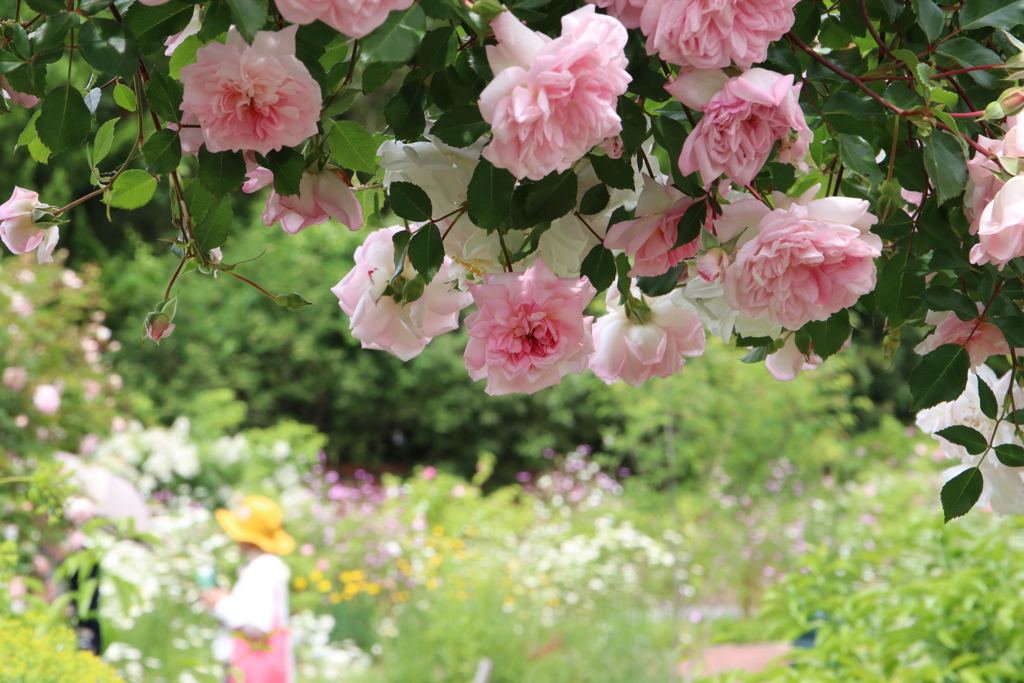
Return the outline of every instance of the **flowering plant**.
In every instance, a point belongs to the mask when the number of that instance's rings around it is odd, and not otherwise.
[[[372,0],[206,0],[19,0],[1,26],[0,108],[36,108],[18,143],[41,164],[83,145],[95,189],[59,208],[22,187],[0,209],[0,235],[9,249],[47,261],[73,208],[94,198],[116,212],[144,206],[163,183],[170,197],[170,241],[179,260],[144,329],[154,342],[173,336],[177,280],[193,271],[239,279],[290,310],[309,305],[303,295],[265,291],[231,258],[232,194],[270,188],[263,220],[292,234],[334,220],[369,235],[355,269],[334,289],[363,346],[412,359],[435,336],[458,327],[458,311],[475,303],[465,357],[469,373],[492,393],[534,392],[597,364],[602,378],[636,383],[677,371],[700,344],[696,332],[674,347],[660,320],[686,320],[670,306],[693,313],[704,328],[749,351],[744,361],[770,361],[774,376],[787,380],[840,352],[857,326],[884,325],[886,353],[897,349],[902,326],[935,328],[910,383],[917,410],[955,399],[967,388],[969,370],[992,355],[1009,355],[1011,385],[1019,380],[1015,348],[1024,347],[1024,232],[1016,113],[1024,106],[1021,5],[1015,0],[968,0],[949,8],[932,1],[846,0],[831,3],[784,0],[592,0],[591,4],[542,0]],[[962,513],[981,496],[983,471],[972,465],[949,483],[946,517]],[[587,304],[617,281],[616,325],[593,320]],[[981,390],[989,419],[1019,425],[1011,390],[1001,406]],[[130,155],[113,164],[107,159],[116,127],[136,131]],[[980,432],[957,430],[960,446],[991,450]],[[41,414],[54,407],[53,394],[38,396]],[[367,110],[378,99],[385,102],[381,118]]]

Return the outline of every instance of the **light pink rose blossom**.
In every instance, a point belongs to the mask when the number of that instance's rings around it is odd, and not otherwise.
[[[795,340],[795,335],[790,335],[782,348],[768,355],[765,362],[769,372],[775,380],[785,382],[795,380],[801,371],[810,371],[815,369],[823,363],[822,359],[812,351],[809,356],[805,356],[797,347]]]
[[[589,3],[601,8],[605,8],[608,14],[616,18],[628,29],[635,29],[640,27],[642,11],[647,0],[587,0]]]
[[[926,324],[935,325],[935,330],[913,349],[917,354],[924,355],[945,344],[966,345],[972,366],[977,366],[985,362],[988,357],[994,355],[1006,355],[1010,353],[1010,348],[1002,332],[997,326],[982,319],[974,319],[962,322],[952,311],[937,312],[929,311],[925,319]],[[977,303],[979,314],[984,310],[982,304]]]
[[[146,336],[159,345],[161,339],[171,336],[176,326],[165,314],[157,314],[150,318],[149,323],[146,327]]]
[[[309,24],[318,20],[346,35],[355,38],[362,38],[384,23],[391,11],[404,10],[411,6],[415,0],[277,0],[276,4],[282,16],[286,21],[297,24]]]
[[[203,132],[199,126],[199,120],[193,113],[184,113],[181,118],[181,124],[170,122],[166,124],[167,129],[178,131],[183,155],[197,155],[204,142]]]
[[[321,225],[331,217],[356,232],[363,226],[363,219],[361,206],[349,186],[342,177],[340,170],[327,167],[322,173],[307,171],[301,177],[298,195],[282,196],[272,189],[263,213],[264,224],[269,227],[280,221],[282,229],[289,234],[295,234],[310,226]],[[248,180],[243,186],[243,191],[251,193],[273,183],[273,173],[265,168],[259,167],[248,172]]]
[[[793,8],[799,0],[647,0],[641,13],[640,28],[647,37],[647,54],[657,53],[666,61],[685,67],[700,69],[726,68],[733,62],[742,69],[765,60],[769,43],[782,37],[792,26],[795,20]]]
[[[969,176],[964,198],[964,213],[971,221],[970,231],[973,235],[978,233],[981,215],[986,206],[990,204],[1005,183],[997,174],[1000,170],[1000,163],[979,151],[967,163]],[[978,136],[977,141],[979,145],[1001,159],[1019,159],[1024,157],[1024,139],[1021,139],[1017,117],[1007,117],[1008,130],[1002,139],[991,139],[984,136]]]
[[[542,260],[537,260],[531,268],[522,273],[483,274],[485,284],[470,285],[470,290],[479,310],[465,319],[470,337],[463,357],[472,380],[487,378],[486,394],[493,395],[534,392],[558,384],[565,375],[583,372],[587,368],[589,355],[593,352],[592,330],[593,316],[584,316],[584,310],[597,293],[587,278],[557,278]]]
[[[182,31],[167,38],[164,44],[166,48],[164,54],[167,56],[172,56],[175,50],[189,37],[198,33],[202,26],[202,22],[200,6],[196,5],[194,9],[192,17],[190,21]]]
[[[868,201],[842,197],[811,199],[819,188],[815,186],[795,202],[779,192],[772,195],[777,209],[770,211],[765,206],[754,236],[740,248],[724,276],[724,301],[733,309],[755,318],[767,312],[769,319],[795,331],[807,322],[825,320],[833,314],[856,303],[859,297],[873,290],[876,282],[876,268],[873,259],[881,255],[882,241],[868,230],[877,220],[868,210]]]
[[[973,246],[970,253],[970,262],[981,266],[988,263],[996,264],[1001,271],[1009,261],[1024,254],[1024,176],[1016,176],[1007,182],[996,194],[992,200],[981,213],[978,219],[978,229],[979,243]]]
[[[459,324],[458,312],[472,303],[472,297],[467,293],[451,290],[450,285],[438,276],[431,281],[420,298],[413,303],[402,306],[383,293],[395,273],[394,234],[403,229],[397,226],[375,231],[355,251],[355,266],[332,291],[338,297],[340,306],[351,317],[350,326],[353,337],[360,340],[363,348],[388,351],[405,362],[420,354],[433,337],[457,328]],[[417,273],[407,261],[402,277],[412,279]],[[449,265],[450,260],[446,256],[442,271]]]
[[[2,96],[6,96],[13,103],[28,108],[35,106],[39,101],[38,97],[16,91],[10,84],[6,77],[0,75],[0,90],[2,90]]]
[[[739,185],[749,185],[767,161],[777,141],[783,141],[778,156],[780,162],[801,164],[808,151],[812,136],[798,101],[801,84],[794,84],[794,77],[762,69],[751,69],[728,81],[701,108],[705,114],[684,143],[679,160],[679,168],[685,175],[699,170],[704,183],[711,183],[723,174]],[[693,83],[707,84],[704,71],[681,75],[665,88],[684,103],[695,102]]]
[[[11,198],[0,207],[0,240],[15,254],[21,254],[36,250],[39,265],[53,261],[52,254],[59,238],[59,228],[51,223],[36,223],[32,213],[36,209],[53,209],[54,207],[39,202],[37,193],[16,186]]]
[[[42,413],[46,415],[52,415],[59,411],[61,403],[61,398],[59,390],[53,385],[46,384],[38,386],[33,395],[33,402],[36,408]]]
[[[701,256],[696,260],[696,269],[698,274],[703,281],[709,283],[716,281],[725,272],[731,261],[728,253],[723,249],[719,247],[714,247],[709,249]]]
[[[430,481],[434,479],[437,474],[437,469],[433,466],[427,466],[420,472],[420,478],[425,481]]]
[[[259,31],[250,47],[233,27],[229,32],[226,45],[215,42],[197,50],[197,62],[180,69],[184,92],[181,110],[187,114],[194,114],[200,124],[206,145],[211,152],[253,150],[261,154],[300,144],[316,132],[320,111],[321,89],[295,54],[295,36],[299,26],[292,25],[280,31]]]
[[[527,28],[509,12],[503,12],[491,22],[499,45],[486,47],[489,63],[496,77],[481,93],[479,105],[482,116],[492,127],[493,141],[482,151],[482,156],[498,167],[506,168],[518,177],[538,180],[554,171],[563,172],[596,145],[621,132],[621,122],[616,110],[617,98],[624,94],[631,78],[626,71],[627,62],[624,51],[628,36],[622,24],[614,18],[596,14],[593,6],[587,5],[562,18],[562,35],[555,40]]]
[[[91,519],[96,516],[96,508],[94,503],[87,498],[81,497],[73,497],[68,501],[65,515],[68,520],[75,524],[81,525],[86,523]]]
[[[2,373],[2,383],[6,386],[14,391],[19,391],[24,387],[27,380],[27,372],[25,368],[16,366],[7,366]]]
[[[655,276],[663,274],[684,260],[697,254],[697,239],[673,249],[677,237],[679,220],[694,200],[673,187],[662,184],[644,174],[644,188],[638,200],[636,211],[640,218],[614,224],[608,231],[603,245],[610,249],[621,249],[628,255],[635,256],[633,267],[629,272],[629,276]]]
[[[643,325],[627,316],[617,288],[611,288],[606,297],[608,313],[597,320],[593,327],[594,353],[590,359],[590,368],[604,383],[611,384],[620,380],[636,388],[653,377],[667,378],[679,372],[685,363],[685,357],[697,357],[703,354],[705,347],[705,332],[697,314],[674,305],[666,296],[645,299],[651,315]]]

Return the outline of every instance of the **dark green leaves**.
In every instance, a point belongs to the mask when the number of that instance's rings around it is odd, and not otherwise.
[[[580,213],[585,216],[594,215],[604,210],[607,206],[610,200],[610,194],[607,188],[604,184],[598,184],[586,191],[580,202]]]
[[[385,22],[361,41],[364,56],[371,61],[407,62],[416,53],[424,34],[426,18],[424,13],[418,4],[414,4],[409,9],[392,11]]]
[[[384,109],[385,119],[394,133],[398,140],[416,141],[424,131],[425,127],[424,111],[426,107],[426,89],[422,81],[415,81],[402,86],[387,104]]]
[[[923,30],[928,39],[929,43],[934,43],[941,35],[945,26],[946,16],[943,10],[931,0],[913,0],[913,6],[918,18],[918,24]]]
[[[976,430],[970,427],[962,425],[954,425],[936,432],[936,435],[941,437],[952,443],[962,446],[966,449],[969,454],[976,455],[980,454],[988,449],[988,442],[985,436]]]
[[[444,248],[441,234],[436,224],[430,223],[417,230],[413,235],[409,244],[408,251],[409,258],[412,265],[428,284],[432,281],[442,266],[444,258]]]
[[[302,155],[290,148],[285,147],[278,151],[271,151],[263,157],[256,155],[261,164],[272,172],[274,176],[274,189],[280,196],[290,196],[298,194],[302,176],[306,168],[306,164]]]
[[[908,252],[898,252],[884,266],[878,278],[875,295],[878,307],[889,319],[891,327],[899,326],[920,304],[920,297],[925,289],[924,277],[918,274],[906,272]]]
[[[976,378],[979,392],[980,406],[983,414],[991,420],[996,420],[998,416],[999,407],[993,391],[985,381],[980,376]]]
[[[1024,347],[1024,317],[1003,317],[995,318],[991,320],[1000,330],[1009,345],[1016,348]]]
[[[791,30],[794,34],[807,44],[813,43],[819,31],[821,23],[821,11],[813,4],[807,4],[797,3],[794,13],[795,20]]]
[[[475,142],[490,129],[490,125],[484,121],[476,105],[458,105],[443,113],[431,129],[431,134],[450,146],[460,148],[467,147]]]
[[[673,290],[686,267],[685,262],[682,262],[663,275],[650,277],[641,277],[637,278],[637,286],[641,291],[649,296],[660,296],[667,294]]]
[[[79,34],[79,45],[83,56],[90,65],[99,70],[130,80],[138,68],[139,50],[133,36],[125,31],[123,24],[109,19],[96,18],[86,21]]]
[[[374,140],[372,135],[359,123],[352,121],[338,121],[331,125],[328,136],[332,156],[342,167],[373,174],[378,166],[376,152],[379,146]]]
[[[877,153],[868,142],[859,136],[851,135],[843,135],[840,140],[840,154],[842,163],[857,173],[869,178],[872,184],[876,184],[882,181],[883,175],[875,160]]]
[[[495,167],[485,159],[481,159],[474,172],[467,189],[467,196],[469,204],[468,214],[471,221],[480,228],[490,231],[503,227],[509,219],[511,208],[511,201],[515,179],[509,171]]]
[[[392,210],[400,217],[412,221],[428,221],[432,216],[432,204],[430,198],[424,190],[415,184],[407,182],[393,182],[389,189]]]
[[[980,497],[984,486],[982,474],[977,467],[972,467],[957,475],[943,486],[940,496],[943,509],[945,522],[964,515],[973,507]]]
[[[562,217],[576,208],[578,179],[572,169],[560,174],[553,172],[537,182],[520,184],[515,190],[511,205],[512,226],[516,229],[524,229]]]
[[[843,309],[823,321],[808,322],[803,328],[810,336],[813,343],[813,352],[824,360],[840,351],[850,336],[852,330],[847,309]]]
[[[230,198],[225,197],[212,205],[195,227],[196,242],[201,253],[207,253],[213,249],[221,246],[225,243],[233,221],[233,216]]]
[[[1024,467],[1024,448],[1015,444],[1004,444],[993,447],[999,462],[1009,467]]]
[[[945,344],[925,355],[911,375],[909,383],[913,399],[912,409],[917,410],[931,407],[940,403],[954,400],[962,394],[966,386],[970,364],[969,355],[964,347],[956,344]]]
[[[616,275],[616,266],[615,255],[602,245],[598,244],[592,248],[581,264],[581,276],[587,277],[598,292],[604,291],[614,282]]]
[[[256,34],[265,25],[268,9],[267,0],[226,0],[233,18],[235,27],[246,41],[251,44]]]
[[[124,16],[124,25],[134,36],[143,55],[151,55],[164,50],[164,42],[167,37],[183,30],[192,17],[194,7],[192,3],[175,0],[156,6],[148,6],[138,2],[132,5]]]
[[[40,115],[36,122],[36,129],[40,140],[56,155],[68,149],[80,146],[88,139],[91,125],[91,115],[79,90],[67,86],[59,86],[51,91],[42,102]]]
[[[1024,5],[1018,0],[965,0],[960,11],[959,16],[961,30],[974,29],[989,26],[1009,30],[1024,22]]]
[[[241,152],[225,152],[215,153],[209,152],[204,145],[200,150],[198,155],[199,167],[198,180],[214,198],[218,199],[239,190],[245,181],[246,171],[246,165]]]
[[[416,58],[420,68],[427,72],[432,73],[440,71],[450,64],[456,57],[458,46],[457,33],[453,27],[447,26],[429,31],[425,35],[416,54]]]
[[[928,175],[936,189],[939,205],[960,194],[966,185],[968,175],[965,155],[958,139],[954,135],[936,129],[925,143],[924,161]]]
[[[623,151],[622,156],[626,158],[632,157],[640,148],[647,135],[647,118],[642,107],[625,96],[618,98],[617,112],[622,122],[622,130],[620,134],[623,145]]]
[[[606,156],[591,156],[590,159],[596,174],[602,182],[612,188],[630,190],[635,189],[635,181],[634,172],[628,158],[613,159]]]
[[[1003,59],[997,54],[974,40],[962,37],[948,40],[935,47],[935,51],[939,54],[950,57],[966,68],[987,65],[999,65],[1003,63]],[[987,87],[996,87],[999,83],[999,77],[988,70],[975,70],[967,73],[980,84]]]
[[[180,122],[180,107],[183,97],[183,84],[158,72],[152,72],[146,91],[150,107],[162,120],[170,122]]]
[[[699,236],[707,217],[707,203],[704,201],[697,201],[687,208],[677,225],[677,234],[673,249],[680,247],[693,241]]]
[[[928,288],[921,297],[930,311],[954,311],[961,320],[967,321],[977,318],[979,314],[975,302],[969,297],[947,286],[937,285]]]
[[[182,155],[180,140],[177,132],[167,129],[163,129],[153,133],[142,147],[142,152],[147,162],[147,169],[151,174],[162,175],[172,172],[178,167]]]

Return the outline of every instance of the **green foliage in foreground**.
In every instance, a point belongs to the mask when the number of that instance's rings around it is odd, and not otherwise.
[[[35,628],[43,622],[31,616],[19,618],[0,617],[0,681],[7,683],[49,683],[74,681],[78,683],[113,683],[120,680],[112,668],[89,653],[78,651],[75,633],[71,629],[64,627],[53,628],[41,632]]]

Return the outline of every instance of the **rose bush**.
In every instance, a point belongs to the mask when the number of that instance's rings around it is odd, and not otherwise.
[[[83,202],[104,202],[112,220],[167,195],[170,211],[163,239],[172,243],[176,262],[144,325],[147,338],[173,345],[188,334],[174,325],[178,279],[215,275],[242,282],[289,310],[309,304],[298,292],[272,293],[258,284],[260,266],[232,254],[235,192],[267,192],[264,222],[289,232],[350,228],[368,235],[356,269],[335,290],[363,345],[411,359],[436,335],[459,327],[459,310],[475,300],[468,322],[467,371],[495,393],[539,390],[598,361],[597,374],[630,382],[680,368],[675,353],[649,355],[644,347],[592,355],[590,300],[617,282],[618,300],[599,338],[623,335],[621,315],[639,330],[656,318],[693,320],[786,380],[839,352],[855,330],[880,329],[886,355],[899,347],[902,327],[936,330],[916,348],[924,358],[909,384],[917,410],[954,400],[966,390],[971,365],[1006,362],[1018,384],[1017,348],[1024,348],[1024,231],[1017,118],[1024,92],[1012,83],[1024,64],[1024,13],[1010,0],[968,0],[949,8],[932,2],[819,5],[788,0],[595,0],[591,4],[382,0],[281,1],[272,9],[267,0],[148,0],[131,5],[37,0],[15,4],[0,33],[0,112],[17,106],[33,111],[15,153],[62,166],[82,163],[66,151],[83,147],[86,165],[68,173],[92,179],[93,189],[56,206],[26,187],[0,207],[0,235],[10,251],[50,259],[63,221],[77,221]],[[134,143],[125,157],[110,161],[115,130]],[[974,500],[982,470],[974,467],[957,484]],[[997,406],[994,420],[1017,421],[1013,406]]]

